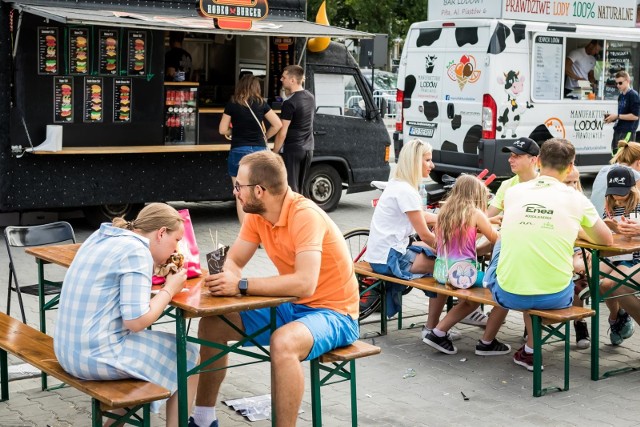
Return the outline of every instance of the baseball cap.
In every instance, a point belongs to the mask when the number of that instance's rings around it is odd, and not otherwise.
[[[522,137],[513,142],[512,146],[503,147],[501,152],[512,152],[519,155],[527,154],[533,156],[538,156],[540,151],[538,144],[533,140],[527,137]]]
[[[626,196],[630,192],[632,187],[636,184],[635,178],[633,172],[630,168],[623,166],[620,166],[611,168],[607,174],[607,186],[606,195],[613,195]]]

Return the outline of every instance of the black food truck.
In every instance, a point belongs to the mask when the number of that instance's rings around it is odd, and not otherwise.
[[[37,0],[15,1],[0,0],[0,212],[19,212],[80,207],[93,225],[117,215],[131,215],[146,202],[233,200],[226,162],[230,144],[217,130],[225,104],[233,92],[238,76],[247,71],[262,78],[264,96],[276,112],[281,105],[280,76],[284,66],[300,63],[306,70],[306,88],[315,94],[317,107],[314,125],[315,148],[312,167],[305,185],[306,194],[327,211],[335,208],[345,187],[349,193],[368,190],[371,181],[388,179],[389,135],[357,64],[341,43],[329,42],[326,37],[367,37],[371,35],[306,21],[306,2],[290,0],[225,0],[222,8],[213,0],[190,1],[168,0],[147,1],[117,0]],[[165,55],[172,30],[186,34],[182,47],[192,55],[192,77],[178,82],[165,82]],[[201,16],[201,9],[223,13],[244,14],[257,20],[214,19]],[[329,45],[324,51],[309,52],[307,46]],[[261,10],[249,10],[257,4]]]

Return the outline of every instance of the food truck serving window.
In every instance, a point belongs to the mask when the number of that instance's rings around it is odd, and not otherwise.
[[[638,89],[638,67],[640,59],[638,52],[639,43],[634,41],[610,39],[597,39],[582,37],[565,37],[547,33],[548,34],[535,34],[532,55],[532,98],[536,100],[616,100],[619,93],[615,81],[615,74],[620,71],[626,71],[631,76],[631,87]],[[582,77],[576,80],[571,76]]]

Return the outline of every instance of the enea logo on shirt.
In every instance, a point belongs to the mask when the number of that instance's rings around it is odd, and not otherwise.
[[[545,207],[545,206],[538,204],[527,204],[523,206],[525,213],[525,217],[529,218],[550,219],[553,215],[554,211]]]

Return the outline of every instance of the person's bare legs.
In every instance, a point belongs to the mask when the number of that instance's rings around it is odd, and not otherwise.
[[[494,306],[491,311],[491,315],[488,318],[486,327],[482,337],[482,340],[489,342],[494,340],[507,315],[510,310],[498,306]]]
[[[471,302],[466,300],[462,300],[448,312],[445,316],[436,326],[437,329],[443,332],[447,332],[456,324],[463,319],[481,305],[479,303]]]
[[[271,384],[272,396],[275,406],[276,426],[281,427],[295,427],[304,391],[304,377],[301,363],[308,355],[315,341],[310,331],[303,323],[294,321],[279,328],[272,335],[270,344],[271,354]]]
[[[200,380],[197,385],[196,406],[214,407],[216,403],[221,384],[226,374],[227,369],[220,369],[213,371],[200,373]],[[216,316],[201,318],[199,324],[198,337],[205,340],[225,344],[229,341],[241,339],[241,336],[220,319]],[[200,346],[200,360],[204,362],[221,351],[204,345]],[[223,368],[227,366],[228,356],[225,356],[206,366],[205,369],[218,368]],[[244,329],[239,313],[233,313],[226,316],[226,318],[243,331]]]
[[[447,300],[449,296],[442,294],[437,294],[437,297],[429,297],[428,301],[428,305],[427,322],[426,324],[427,328],[431,329],[435,328],[438,324],[440,320],[441,315]]]
[[[634,295],[629,295],[625,296],[622,296],[613,300],[617,302],[637,323],[640,323],[640,300]],[[613,291],[612,296],[618,296],[628,294],[632,294],[634,290],[626,286],[622,286]],[[637,265],[633,267],[619,266],[619,268],[625,275],[637,269]],[[601,287],[606,290],[610,289],[614,285],[609,279],[605,279]],[[636,273],[633,277],[635,280],[640,282],[640,273]],[[619,273],[614,273],[614,276],[619,277]],[[616,315],[619,311],[615,311]]]
[[[526,313],[523,313],[523,318],[525,325],[525,326],[527,333],[527,339],[526,344],[529,348],[533,349],[533,343],[534,339],[532,331],[532,320],[530,315]]]
[[[429,297],[428,308],[428,315],[426,325],[427,328],[432,329],[437,325],[447,300],[447,296],[439,294],[434,298]],[[420,273],[424,274],[433,272],[435,260],[421,253],[416,256],[416,257],[410,271],[413,273]],[[429,246],[421,242],[414,242],[415,245],[428,247]]]
[[[245,213],[242,208],[242,206],[236,196],[235,201],[237,214],[240,224],[242,225],[244,219]],[[234,186],[235,186],[236,181],[236,177],[231,177],[233,187]]]
[[[166,427],[177,427],[179,423],[178,416],[178,396],[176,391],[167,402],[166,407]],[[187,386],[188,388],[188,413],[191,413],[198,385],[199,375],[193,375],[189,377]]]

